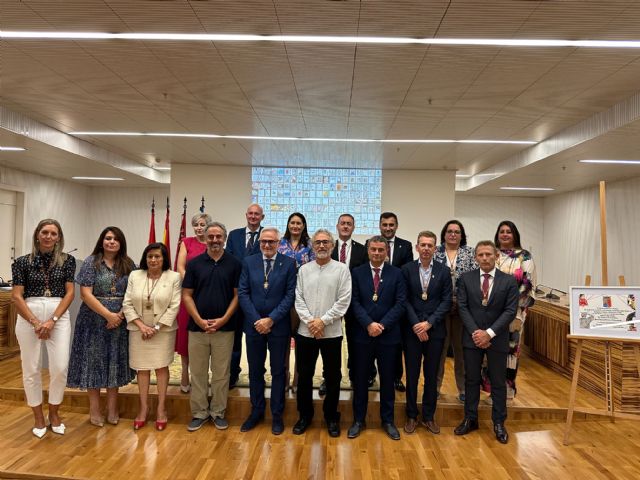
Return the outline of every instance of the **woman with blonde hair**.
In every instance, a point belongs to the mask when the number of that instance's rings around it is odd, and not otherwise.
[[[181,242],[176,263],[176,270],[180,275],[181,279],[184,278],[187,263],[193,258],[204,253],[207,248],[205,237],[206,226],[212,222],[212,218],[207,213],[198,213],[193,216],[191,220],[191,224],[194,230],[194,237],[185,237]],[[188,330],[189,316],[183,304],[181,302],[177,318],[178,328],[176,336],[175,350],[181,357],[182,371],[180,389],[183,393],[189,393],[190,389],[189,370],[188,341]]]
[[[13,285],[12,298],[18,313],[16,328],[16,335],[20,346],[24,388],[28,404],[32,409],[35,424],[32,430],[33,435],[41,439],[46,433],[47,425],[42,406],[42,348],[46,348],[48,356],[50,377],[48,401],[49,405],[48,418],[53,432],[61,435],[65,433],[65,426],[59,417],[59,406],[62,401],[66,384],[71,330],[68,308],[74,297],[75,258],[64,252],[64,235],[59,222],[53,219],[44,219],[39,222],[33,234],[32,253],[18,258],[12,266]]]

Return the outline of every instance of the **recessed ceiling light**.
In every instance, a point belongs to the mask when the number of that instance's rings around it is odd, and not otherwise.
[[[517,39],[495,38],[421,38],[399,37],[355,36],[329,36],[230,34],[156,33],[119,33],[85,32],[29,31],[0,31],[0,38],[12,39],[107,40],[175,41],[240,42],[287,42],[308,43],[391,44],[396,45],[401,44],[468,46],[489,46],[538,47],[627,48],[640,48],[640,41],[620,40],[574,40],[552,39]]]
[[[81,176],[73,176],[72,179],[77,180],[87,180],[108,181],[121,181],[125,180],[123,178],[115,177],[101,177]]]
[[[227,139],[246,140],[290,141],[323,142],[366,143],[399,143],[438,144],[454,143],[477,144],[503,144],[532,145],[538,143],[534,141],[520,140],[490,140],[486,139],[476,140],[464,139],[466,140],[448,139],[377,139],[355,138],[336,138],[302,137],[264,136],[240,135],[226,135],[199,133],[153,132],[76,131],[75,131],[72,131],[68,134],[79,136],[145,136],[171,138]]]
[[[545,187],[500,187],[501,190],[513,190],[534,191],[554,191],[554,189],[553,188]]]
[[[0,146],[0,151],[24,151],[27,149],[20,147],[2,146]]]
[[[154,170],[163,171],[170,171],[171,169],[171,167],[167,166],[157,166],[152,168],[156,169]]]
[[[468,178],[472,175],[466,174],[455,174],[456,178]]]
[[[640,160],[626,160],[604,159],[586,159],[584,160],[579,160],[580,163],[584,163],[605,164],[624,164],[635,165],[640,164]]]

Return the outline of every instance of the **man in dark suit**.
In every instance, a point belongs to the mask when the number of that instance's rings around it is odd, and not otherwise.
[[[251,204],[247,209],[246,214],[247,226],[232,230],[229,234],[226,245],[226,251],[242,261],[245,257],[260,253],[259,237],[262,229],[261,223],[264,218],[263,208],[257,204]],[[240,363],[242,352],[242,335],[244,322],[242,311],[238,310],[236,314],[236,323],[237,329],[235,333],[231,364],[230,389],[235,387],[241,370]]]
[[[508,434],[504,424],[507,415],[506,404],[506,367],[509,348],[509,325],[515,316],[519,297],[518,287],[514,277],[495,268],[498,252],[494,243],[488,240],[477,243],[474,257],[481,268],[463,274],[457,285],[457,294],[460,317],[464,326],[462,336],[465,367],[465,418],[453,432],[457,435],[464,435],[478,428],[478,408],[481,380],[481,369],[484,355],[486,354],[493,401],[492,416],[496,438],[500,443],[508,443]]]
[[[347,264],[351,272],[356,267],[367,262],[368,258],[365,246],[356,241],[351,238],[355,228],[355,219],[351,214],[345,213],[339,217],[336,227],[338,234],[338,238],[331,256],[335,260]],[[349,372],[349,378],[353,383],[352,362],[351,355],[353,330],[355,320],[351,307],[345,315],[345,328],[348,354],[347,365]],[[324,394],[323,389],[325,382],[323,381],[319,391],[320,396]],[[375,370],[373,375],[375,378]]]
[[[404,265],[413,261],[412,245],[409,241],[395,236],[399,225],[397,217],[394,212],[384,212],[380,215],[379,226],[381,234],[388,242],[387,254],[388,260],[392,265],[400,268]],[[394,382],[395,389],[401,392],[405,392],[405,387],[402,381],[403,371],[403,361],[404,339],[399,347],[396,356]]]
[[[419,232],[416,248],[420,260],[406,264],[401,268],[407,284],[407,297],[405,330],[406,394],[406,409],[407,419],[404,429],[407,434],[415,433],[418,418],[417,395],[421,368],[424,364],[424,389],[422,399],[422,423],[432,434],[437,434],[441,431],[434,417],[437,400],[437,374],[446,335],[445,318],[452,305],[452,287],[450,270],[447,266],[432,260],[436,247],[437,237],[432,231]]]
[[[272,418],[272,434],[279,435],[284,431],[283,416],[285,401],[285,361],[291,333],[290,312],[295,300],[296,272],[295,262],[292,258],[276,253],[280,235],[276,228],[268,227],[261,230],[259,242],[261,254],[250,256],[244,259],[238,292],[240,306],[244,314],[244,322],[249,370],[251,413],[240,428],[242,433],[254,428],[264,417],[266,403],[264,394],[265,384],[264,378],[267,347],[269,351],[272,382],[270,403]]]
[[[232,230],[229,234],[226,246],[226,251],[242,261],[247,256],[260,253],[259,242],[259,235],[262,229],[261,223],[264,218],[263,208],[257,204],[251,204],[247,209],[246,214],[247,226]]]
[[[383,430],[394,440],[400,440],[400,435],[394,423],[394,411],[395,393],[393,384],[396,354],[401,338],[399,321],[404,312],[406,300],[406,288],[404,278],[400,269],[385,262],[387,254],[387,242],[383,236],[374,236],[367,242],[369,262],[354,269],[352,273],[352,308],[357,322],[353,334],[353,354],[354,382],[353,403],[354,421],[348,432],[348,438],[356,438],[364,428],[368,402],[367,376],[373,360],[377,360],[380,377],[380,412]]]

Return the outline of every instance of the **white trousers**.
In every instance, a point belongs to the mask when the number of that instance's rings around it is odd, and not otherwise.
[[[48,403],[54,405],[58,405],[62,402],[67,379],[67,375],[70,352],[71,332],[70,317],[68,311],[59,318],[51,332],[49,339],[41,341],[37,336],[33,327],[29,322],[19,315],[16,326],[16,336],[20,346],[24,388],[28,405],[34,407],[42,404],[42,348],[45,347],[47,351],[50,377]],[[41,320],[50,318],[62,299],[58,297],[28,297],[26,302],[33,314]]]

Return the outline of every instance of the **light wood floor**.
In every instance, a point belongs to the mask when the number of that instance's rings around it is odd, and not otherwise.
[[[434,437],[421,426],[414,435],[403,434],[400,442],[391,441],[373,421],[358,439],[347,440],[346,429],[351,421],[349,408],[351,392],[343,391],[341,395],[343,435],[337,439],[330,438],[318,420],[303,436],[294,436],[290,430],[295,417],[295,399],[291,395],[287,401],[286,432],[277,438],[271,434],[269,420],[246,434],[238,429],[249,408],[246,389],[235,389],[231,393],[229,417],[231,425],[227,431],[217,431],[211,423],[194,433],[187,433],[183,416],[170,413],[170,424],[165,432],[156,432],[151,423],[137,433],[132,430],[131,420],[123,418],[120,425],[97,428],[90,425],[79,393],[63,406],[62,413],[67,429],[65,437],[48,432],[41,441],[31,435],[32,413],[22,402],[13,401],[10,391],[22,388],[18,357],[0,362],[0,478],[151,478],[155,479],[232,478],[260,479],[335,478],[355,479],[366,478],[416,479],[421,478],[554,479],[558,478],[601,479],[636,479],[640,473],[640,437],[636,434],[640,423],[633,421],[588,420],[574,423],[569,447],[562,446],[564,409],[567,405],[568,380],[524,356],[519,373],[519,391],[506,423],[512,438],[507,446],[496,442],[489,420],[481,421],[481,430],[464,437],[455,437],[453,427],[461,417],[461,407],[455,399],[451,360],[447,360],[445,381],[438,414],[443,433]],[[581,406],[601,406],[603,401],[581,389],[576,403]],[[401,429],[404,422],[404,395],[398,394],[395,420]],[[185,397],[170,388],[171,394],[181,399],[174,407],[188,410]],[[134,385],[124,389],[132,398],[138,388]],[[489,408],[485,406],[480,418],[488,418]],[[371,393],[370,402],[377,401],[377,394]]]
[[[563,424],[517,422],[509,425],[511,439],[508,445],[501,445],[495,439],[488,423],[483,421],[480,430],[465,437],[456,437],[449,427],[436,437],[423,429],[396,442],[387,438],[379,428],[365,430],[359,439],[330,438],[324,429],[313,428],[300,437],[287,432],[276,438],[270,432],[270,424],[264,423],[249,433],[240,433],[238,425],[219,432],[210,423],[197,432],[188,433],[183,424],[170,424],[165,432],[157,432],[149,425],[135,434],[129,421],[99,429],[88,424],[85,414],[65,412],[68,434],[61,437],[48,432],[43,439],[36,439],[29,431],[32,421],[30,408],[4,401],[0,403],[0,470],[26,474],[31,478],[43,478],[48,475],[88,478],[145,478],[162,479],[235,478],[258,479],[331,478],[358,479],[362,478],[525,479],[636,479],[640,473],[640,441],[637,434],[639,423],[632,421],[602,421],[580,422],[574,426],[570,447],[562,446]]]

